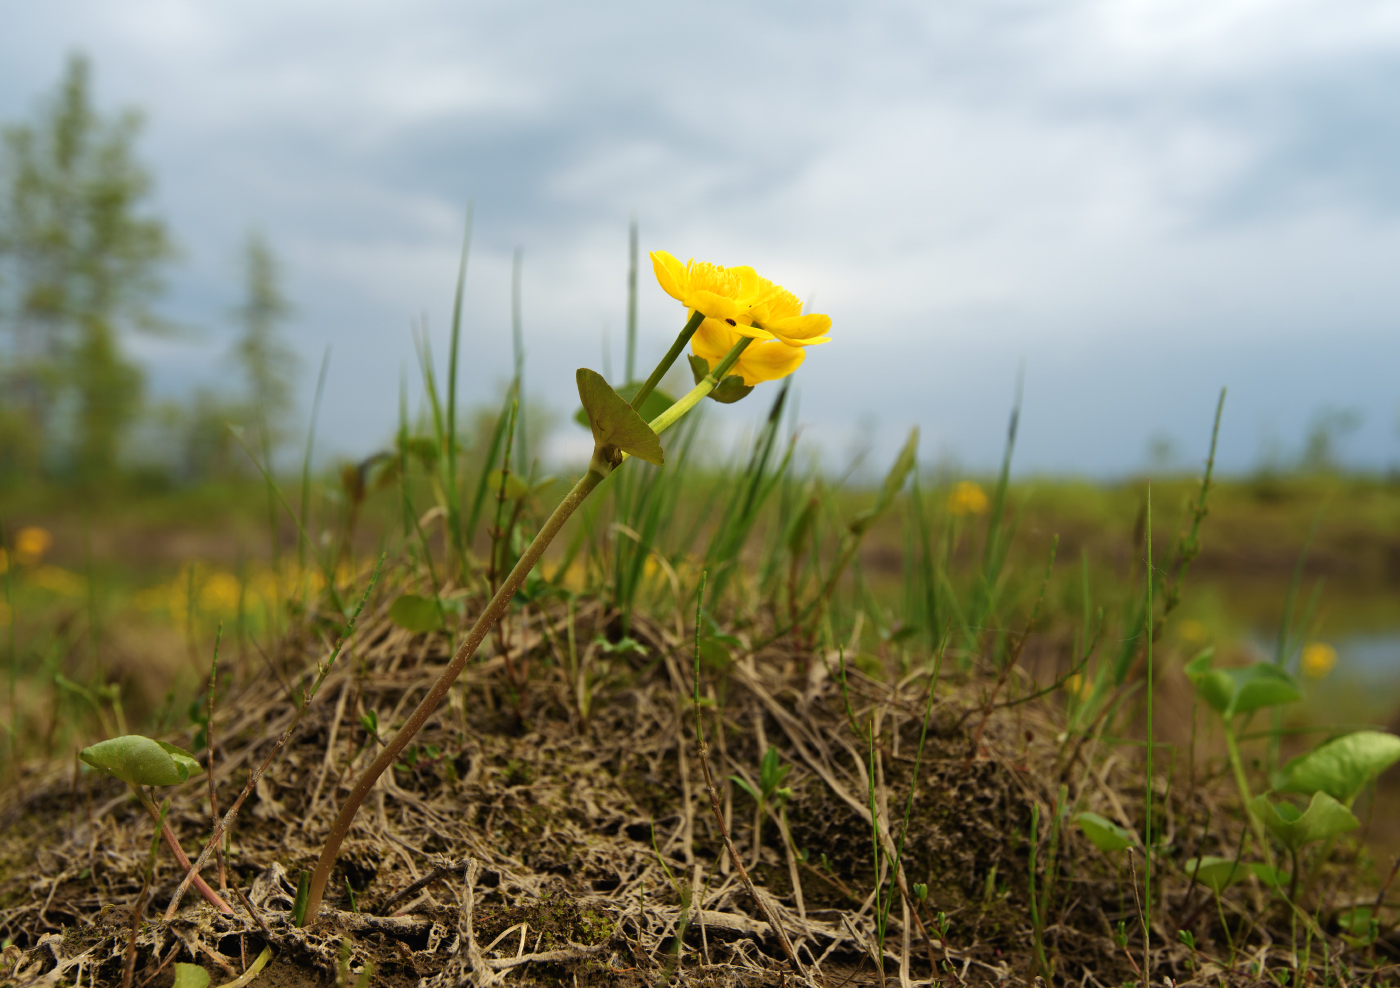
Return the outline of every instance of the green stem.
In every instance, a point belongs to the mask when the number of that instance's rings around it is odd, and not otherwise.
[[[742,353],[754,339],[745,336],[736,344],[716,367],[712,369],[694,388],[655,419],[649,423],[654,432],[660,433],[672,425],[697,404],[715,388],[737,361]]]
[[[436,709],[490,630],[504,614],[512,598],[565,522],[613,468],[596,449],[589,469],[557,507],[481,614],[443,672],[409,718],[358,781],[343,805],[327,839],[311,879],[305,915],[310,923],[317,917],[325,888],[339,851],[360,806],[384,771],[397,761],[400,754]]]
[[[1226,717],[1223,721],[1223,731],[1230,763],[1237,787],[1254,835],[1269,866],[1273,867],[1274,861],[1271,849],[1261,821],[1251,808],[1252,797],[1239,752],[1236,736],[1230,718]]]
[[[635,410],[640,409],[645,401],[655,389],[689,342],[705,318],[704,314],[696,311],[691,316],[671,347],[631,401],[631,407]],[[635,326],[629,326],[629,346],[635,334]],[[628,372],[630,376],[631,366],[629,349],[629,357]]]

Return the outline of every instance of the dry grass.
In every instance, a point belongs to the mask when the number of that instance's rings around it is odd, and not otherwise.
[[[402,719],[447,661],[449,637],[412,635],[389,622],[386,607],[415,577],[384,587],[294,736],[237,820],[226,877],[248,900],[226,919],[191,896],[175,921],[141,927],[135,984],[167,988],[177,959],[206,966],[215,984],[228,982],[268,944],[278,957],[257,982],[270,988],[334,979],[342,938],[352,943],[352,972],[373,963],[375,985],[800,983],[764,913],[782,926],[810,980],[823,985],[876,984],[870,795],[891,858],[911,783],[914,807],[896,886],[928,885],[927,907],[901,896],[890,911],[883,979],[904,984],[1030,983],[1036,974],[1028,899],[1030,808],[1048,822],[1061,784],[1076,811],[1093,810],[1137,834],[1143,821],[1141,747],[1099,739],[1062,742],[1061,692],[1036,697],[1028,668],[1055,668],[1057,643],[1043,640],[999,692],[973,656],[948,654],[932,710],[922,770],[914,781],[914,763],[931,675],[920,663],[898,680],[850,672],[848,708],[831,670],[838,659],[781,642],[754,650],[747,629],[728,669],[705,668],[702,707],[714,779],[757,778],[760,758],[771,744],[791,768],[786,816],[770,812],[755,847],[753,802],[731,783],[722,786],[723,815],[766,908],[759,910],[732,865],[706,798],[695,744],[689,628],[635,617],[631,632],[643,651],[607,652],[620,635],[615,615],[597,601],[576,607],[573,629],[597,695],[586,720],[567,672],[568,616],[562,601],[516,609],[502,635],[466,673],[417,741],[440,752],[386,774],[356,821],[321,918],[304,930],[289,922],[298,872],[311,867],[341,799],[376,749],[360,721],[372,709],[386,729]],[[0,936],[15,940],[5,962],[16,985],[117,985],[151,826],[119,784],[64,764],[30,765],[0,807]],[[1195,854],[1232,855],[1243,824],[1229,780],[1204,758],[1159,773],[1156,800],[1163,843],[1154,879],[1150,960],[1154,984],[1255,984],[1293,965],[1292,923],[1259,885],[1232,888],[1222,903],[1238,947],[1233,966],[1213,901],[1179,866]],[[1056,874],[1045,874],[1048,823],[1043,824],[1039,882],[1054,884],[1043,937],[1057,982],[1090,988],[1140,981],[1145,960],[1133,881],[1141,887],[1142,861],[1110,860],[1069,824],[1062,829]],[[295,713],[296,698],[330,648],[331,624],[311,614],[282,642],[279,654],[251,659],[216,714],[218,801],[225,808]],[[1306,983],[1392,983],[1400,950],[1393,933],[1370,950],[1352,950],[1334,936],[1313,943]],[[1325,926],[1343,906],[1375,900],[1376,880],[1353,865],[1359,845],[1340,845],[1309,894]],[[203,776],[172,792],[171,821],[188,851],[196,850],[211,821]],[[155,872],[152,916],[169,898],[180,875],[164,855]],[[674,882],[688,886],[698,909],[684,910]],[[1176,940],[1181,927],[1195,932],[1197,955]],[[936,913],[947,914],[947,941],[936,932]],[[870,724],[876,733],[873,757],[861,735]]]

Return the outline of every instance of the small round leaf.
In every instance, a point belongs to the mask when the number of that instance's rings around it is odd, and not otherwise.
[[[197,771],[198,765],[190,754],[172,745],[167,746],[140,735],[126,735],[104,741],[80,751],[80,758],[92,767],[112,775],[132,786],[157,786],[174,785],[184,782],[191,773],[191,764]],[[178,761],[167,747],[182,756]]]

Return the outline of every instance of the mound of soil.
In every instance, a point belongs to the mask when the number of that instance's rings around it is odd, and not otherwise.
[[[71,764],[28,765],[0,808],[0,936],[9,939],[0,984],[117,986],[134,943],[134,986],[170,988],[177,962],[204,966],[215,986],[235,982],[266,947],[275,959],[254,980],[260,986],[364,982],[380,986],[708,984],[1026,984],[1048,970],[1054,982],[1098,986],[1140,982],[1149,960],[1154,982],[1246,984],[1307,964],[1307,976],[1385,979],[1397,949],[1389,939],[1355,950],[1333,935],[1294,954],[1293,918],[1256,883],[1230,889],[1218,903],[1181,868],[1190,856],[1234,854],[1244,824],[1226,778],[1216,770],[1160,759],[1155,788],[1156,863],[1147,908],[1152,933],[1144,953],[1142,853],[1106,854],[1087,841],[1071,815],[1092,810],[1142,840],[1145,789],[1140,745],[1064,734],[1063,690],[1038,690],[1023,669],[998,677],[973,654],[947,653],[937,679],[933,663],[893,652],[841,676],[840,659],[740,630],[730,654],[707,655],[699,711],[720,812],[740,862],[731,858],[699,764],[689,631],[636,617],[624,637],[617,615],[601,604],[532,603],[520,608],[454,687],[402,762],[383,777],[353,823],[320,915],[301,929],[291,923],[299,876],[313,867],[330,824],[353,781],[433,682],[449,657],[450,636],[410,634],[387,619],[396,591],[384,590],[242,809],[219,869],[203,869],[232,909],[224,914],[191,891],[169,922],[161,917],[183,873],[164,849],[157,855],[145,913],[133,924],[154,824],[119,782]],[[214,716],[214,798],[224,811],[292,723],[337,630],[328,617],[308,614],[273,656],[245,660]],[[1357,887],[1356,845],[1340,842],[1306,894],[1329,935],[1342,908],[1374,899],[1377,882]],[[208,779],[202,775],[169,790],[171,827],[193,859],[212,825]],[[771,747],[781,776],[760,811],[750,793],[764,790],[761,765]]]

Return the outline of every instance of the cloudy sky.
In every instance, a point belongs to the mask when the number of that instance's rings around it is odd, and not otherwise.
[[[163,396],[218,379],[238,293],[238,248],[249,227],[263,229],[284,260],[308,386],[324,347],[333,348],[322,430],[327,451],[365,453],[391,431],[401,368],[414,366],[409,324],[424,314],[443,353],[466,202],[476,205],[467,292],[462,383],[469,400],[489,400],[510,369],[510,255],[524,249],[523,307],[530,389],[564,409],[577,365],[601,366],[605,332],[618,369],[625,324],[626,218],[639,215],[643,248],[759,268],[833,316],[833,342],[813,350],[797,379],[808,434],[838,454],[864,428],[892,447],[911,423],[922,425],[925,451],[980,468],[997,461],[1019,367],[1025,372],[1021,468],[1115,475],[1143,468],[1152,437],[1170,439],[1183,463],[1201,458],[1218,389],[1229,386],[1221,458],[1234,471],[1295,455],[1312,420],[1327,409],[1356,411],[1362,424],[1341,445],[1348,462],[1379,468],[1400,463],[1400,102],[1400,4],[1341,0],[948,0],[936,2],[461,2],[0,0],[0,120],[29,117],[73,50],[91,55],[100,105],[145,110],[141,153],[159,177],[154,204],[182,245],[165,310],[192,329],[183,340],[132,340]],[[642,358],[659,356],[685,315],[644,276],[641,295]],[[763,391],[716,415],[734,429],[762,414]]]

